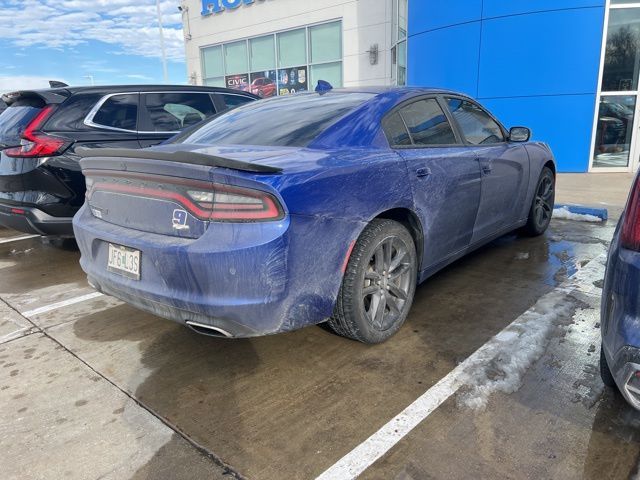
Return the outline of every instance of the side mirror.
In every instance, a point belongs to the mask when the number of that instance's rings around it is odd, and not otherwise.
[[[512,142],[526,142],[530,140],[531,134],[531,130],[526,127],[514,127],[510,129],[509,136],[509,140]]]

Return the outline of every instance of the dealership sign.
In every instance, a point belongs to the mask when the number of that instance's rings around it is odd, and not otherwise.
[[[201,13],[204,17],[212,14],[219,13],[225,10],[231,10],[239,8],[242,5],[252,5],[256,0],[202,0],[202,11]],[[262,2],[263,0],[257,0]]]

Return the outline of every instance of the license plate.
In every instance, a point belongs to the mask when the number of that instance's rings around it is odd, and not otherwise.
[[[111,244],[109,244],[107,270],[136,280],[140,280],[140,259],[141,255],[140,251],[122,246]]]

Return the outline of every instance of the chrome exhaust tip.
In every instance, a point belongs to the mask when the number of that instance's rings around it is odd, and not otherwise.
[[[187,319],[186,324],[198,333],[211,336],[220,337],[232,338],[234,336],[232,334],[218,327],[217,327],[188,320]]]

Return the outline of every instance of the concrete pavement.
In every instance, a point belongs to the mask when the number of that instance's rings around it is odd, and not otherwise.
[[[546,327],[527,339],[538,347],[522,357],[520,345],[507,342],[500,356],[478,363],[459,389],[380,458],[363,471],[362,478],[628,478],[638,468],[640,416],[611,391],[604,390],[597,375],[598,309],[603,256],[614,226],[555,221],[546,236],[534,239],[508,235],[453,265],[419,287],[412,312],[400,333],[384,345],[372,347],[352,342],[315,327],[283,335],[246,340],[231,340],[203,337],[169,321],[159,319],[102,295],[75,304],[70,302],[91,292],[77,264],[78,252],[60,250],[37,238],[0,245],[0,411],[0,470],[5,478],[219,478],[234,476],[259,479],[314,478],[328,470],[510,324],[533,313],[548,312]],[[607,201],[620,210],[627,194],[620,185]],[[578,186],[559,191],[559,199],[579,198]]]

